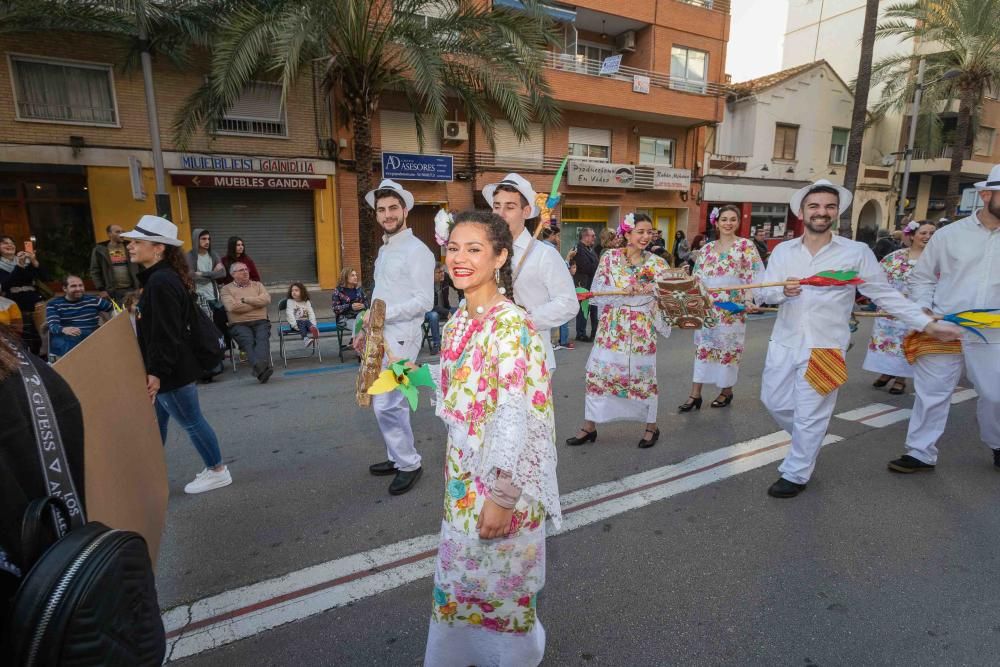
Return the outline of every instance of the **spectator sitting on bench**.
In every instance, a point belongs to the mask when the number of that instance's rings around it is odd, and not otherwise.
[[[49,362],[66,354],[96,330],[102,324],[102,313],[109,317],[113,312],[113,307],[110,301],[94,296],[86,295],[83,281],[79,276],[69,275],[62,282],[64,296],[51,299],[46,306],[46,323],[50,333],[49,354]]]
[[[260,383],[266,383],[273,373],[269,363],[270,355],[270,325],[265,308],[271,303],[270,295],[259,281],[251,281],[248,266],[240,262],[233,262],[229,269],[234,281],[226,285],[221,289],[222,300],[228,314],[230,334],[246,354],[252,366],[253,373]]]
[[[337,319],[338,324],[346,324],[346,321],[355,319],[360,311],[365,310],[370,306],[369,299],[360,284],[360,278],[358,272],[350,267],[345,267],[341,273],[337,288],[333,290],[331,297],[332,301],[332,309]]]
[[[308,348],[313,346],[318,338],[319,334],[316,315],[310,300],[308,291],[304,284],[300,282],[291,283],[288,291],[285,311],[287,320],[290,326],[299,333],[302,338],[304,347]]]

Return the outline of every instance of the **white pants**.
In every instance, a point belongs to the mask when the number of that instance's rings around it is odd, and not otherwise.
[[[409,403],[401,392],[393,390],[389,392],[372,396],[372,404],[378,425],[386,445],[387,457],[399,471],[412,471],[421,467],[421,457],[416,450],[410,420],[410,412]],[[416,341],[387,341],[393,356],[415,360],[420,348],[420,339]],[[383,369],[389,365],[386,359],[383,363]]]
[[[917,359],[914,365],[914,384],[916,397],[906,439],[906,454],[928,464],[935,465],[938,457],[937,442],[945,430],[950,409],[952,395],[964,368],[967,375],[979,395],[977,403],[977,416],[982,441],[992,449],[1000,449],[1000,344],[987,344],[965,343],[962,355],[925,355]]]
[[[836,403],[837,389],[825,395],[818,394],[804,378],[811,352],[810,348],[793,349],[771,342],[768,349],[762,380],[761,400],[780,427],[792,435],[790,450],[779,468],[782,478],[798,484],[806,484],[810,479]]]

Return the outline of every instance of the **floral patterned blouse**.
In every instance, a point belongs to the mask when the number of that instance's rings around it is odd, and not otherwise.
[[[658,331],[667,326],[657,318],[658,312],[653,295],[594,297],[591,302],[598,307],[600,315],[596,345],[612,351],[642,355],[656,355],[656,338],[654,328]],[[642,263],[633,266],[627,259],[627,248],[609,250],[602,256],[592,288],[594,292],[626,290],[631,287],[646,287],[666,278],[669,268],[665,260],[649,252],[643,252]]]
[[[741,290],[734,290],[724,293],[710,288],[717,286],[737,283],[750,284],[759,281],[763,274],[765,267],[753,242],[744,238],[737,238],[727,252],[718,253],[719,241],[711,241],[695,254],[695,263],[693,272],[708,289],[709,294],[713,301],[728,301],[742,303],[747,295]],[[745,313],[733,313],[716,307],[716,315],[723,326],[745,321]]]

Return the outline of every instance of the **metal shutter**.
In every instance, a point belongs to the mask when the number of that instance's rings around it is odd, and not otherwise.
[[[611,131],[606,129],[598,129],[574,127],[569,127],[569,144],[582,144],[611,147]]]
[[[530,137],[521,143],[516,136],[512,126],[508,121],[498,119],[495,130],[496,156],[508,158],[515,158],[530,165],[541,166],[544,158],[544,132],[541,123],[531,123],[529,129]]]
[[[420,153],[416,130],[416,125],[413,113],[409,112],[382,110],[380,114],[381,147],[383,151],[394,152]],[[441,141],[440,130],[432,124],[430,118],[425,116],[423,120],[424,146],[423,154],[439,154],[441,149]]]
[[[239,236],[244,240],[248,254],[254,261],[265,284],[286,284],[292,281],[315,283],[317,279],[313,195],[312,191],[202,189],[190,188],[187,192],[191,228],[207,228],[212,234],[213,250],[221,256],[226,255],[226,244],[229,236]]]

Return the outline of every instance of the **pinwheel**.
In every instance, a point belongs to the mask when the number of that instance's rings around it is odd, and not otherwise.
[[[849,270],[830,270],[820,272],[812,276],[793,281],[791,280],[718,287],[712,287],[711,291],[726,291],[754,289],[768,287],[786,286],[796,283],[807,286],[824,287],[834,287],[861,284],[865,281],[859,277],[857,271]]]
[[[538,193],[534,202],[539,209],[539,213],[540,221],[535,230],[534,238],[538,239],[544,227],[548,226],[552,216],[552,211],[558,204],[562,195],[558,192],[565,169],[568,162],[569,156],[566,156],[563,160],[554,177],[549,193]]]
[[[371,387],[366,392],[371,395],[377,395],[396,390],[403,394],[408,401],[412,412],[417,409],[419,394],[418,388],[422,386],[429,387],[436,387],[428,366],[424,365],[417,368],[407,368],[408,360],[404,359],[390,364],[388,368],[382,371]]]

